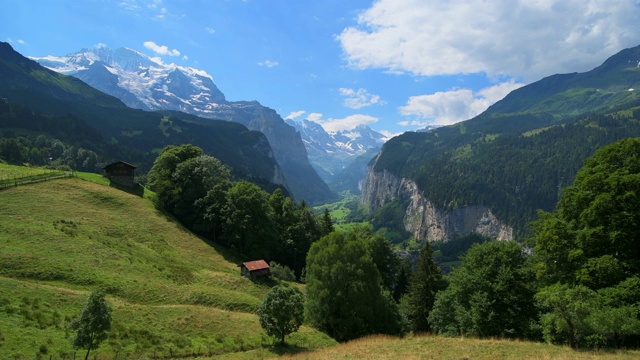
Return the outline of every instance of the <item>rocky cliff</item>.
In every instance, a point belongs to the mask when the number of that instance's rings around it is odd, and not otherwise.
[[[492,238],[500,240],[513,240],[513,229],[496,218],[488,207],[480,205],[465,206],[447,211],[439,209],[423,195],[415,182],[407,179],[400,179],[387,171],[375,172],[370,166],[362,192],[362,204],[372,211],[395,199],[399,199],[408,204],[404,219],[404,225],[406,230],[412,233],[415,238],[430,241],[434,241],[452,238],[454,234],[466,234],[474,232]]]

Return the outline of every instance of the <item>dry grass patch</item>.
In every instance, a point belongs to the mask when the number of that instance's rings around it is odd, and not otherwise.
[[[558,360],[609,359],[613,360],[636,359],[640,358],[640,351],[578,351],[565,347],[533,342],[489,339],[485,340],[462,338],[452,338],[427,335],[421,336],[409,336],[403,339],[385,336],[373,336],[356,340],[340,345],[311,352],[306,352],[284,357],[288,359],[311,359],[315,360],[334,359],[407,359],[472,360],[521,359],[542,360],[551,359]]]

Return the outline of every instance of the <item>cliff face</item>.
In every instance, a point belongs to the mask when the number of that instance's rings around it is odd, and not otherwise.
[[[395,199],[401,199],[409,203],[405,213],[404,222],[405,229],[413,234],[415,238],[433,241],[452,238],[456,234],[466,234],[474,232],[498,240],[513,240],[513,229],[502,223],[494,216],[489,208],[480,205],[468,206],[446,211],[436,208],[434,204],[425,198],[415,182],[407,179],[400,179],[387,171],[375,172],[370,166],[367,177],[363,187],[361,200],[364,206],[370,210],[374,210]]]

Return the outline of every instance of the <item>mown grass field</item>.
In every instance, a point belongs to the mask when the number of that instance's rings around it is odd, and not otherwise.
[[[106,288],[114,319],[109,339],[96,353],[98,359],[124,359],[234,353],[265,347],[270,352],[272,340],[261,329],[254,311],[272,284],[256,284],[240,276],[236,263],[244,260],[195,236],[165,214],[155,209],[149,198],[150,192],[128,193],[108,185],[97,175],[79,174],[85,178],[102,184],[75,178],[43,182],[0,190],[0,359],[72,358],[73,352],[69,339],[71,335],[66,329],[69,321],[80,313],[90,292],[97,288]],[[296,348],[307,350],[336,344],[331,338],[308,327],[286,340]]]

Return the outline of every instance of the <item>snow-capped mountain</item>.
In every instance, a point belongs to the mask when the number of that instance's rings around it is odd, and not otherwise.
[[[164,63],[157,59],[150,58],[132,49],[122,48],[112,50],[105,47],[95,49],[86,49],[64,56],[29,57],[44,66],[55,71],[77,77],[104,92],[119,97],[127,106],[148,110],[176,110],[203,116],[212,113],[211,108],[217,104],[226,103],[225,95],[215,85],[211,76],[203,70]]]
[[[379,149],[387,139],[385,136],[373,130],[365,125],[360,125],[351,130],[328,133],[324,129],[320,124],[305,119],[301,121],[287,120],[287,123],[295,127],[301,135],[307,149],[309,158],[317,171],[326,182],[331,182],[333,178],[349,165],[354,159],[368,151],[372,150]]]
[[[104,48],[84,49],[78,52],[62,56],[29,57],[49,69],[79,78],[88,84],[110,95],[117,97],[130,107],[146,110],[174,110],[206,118],[227,120],[241,123],[251,130],[264,132],[273,149],[276,160],[282,169],[292,194],[297,200],[304,200],[312,204],[332,199],[334,195],[310,164],[304,144],[300,136],[293,127],[287,124],[273,109],[263,106],[256,101],[229,102],[215,84],[211,75],[202,70],[172,64],[166,64],[156,58],[149,57],[133,49],[121,48],[113,50]]]

